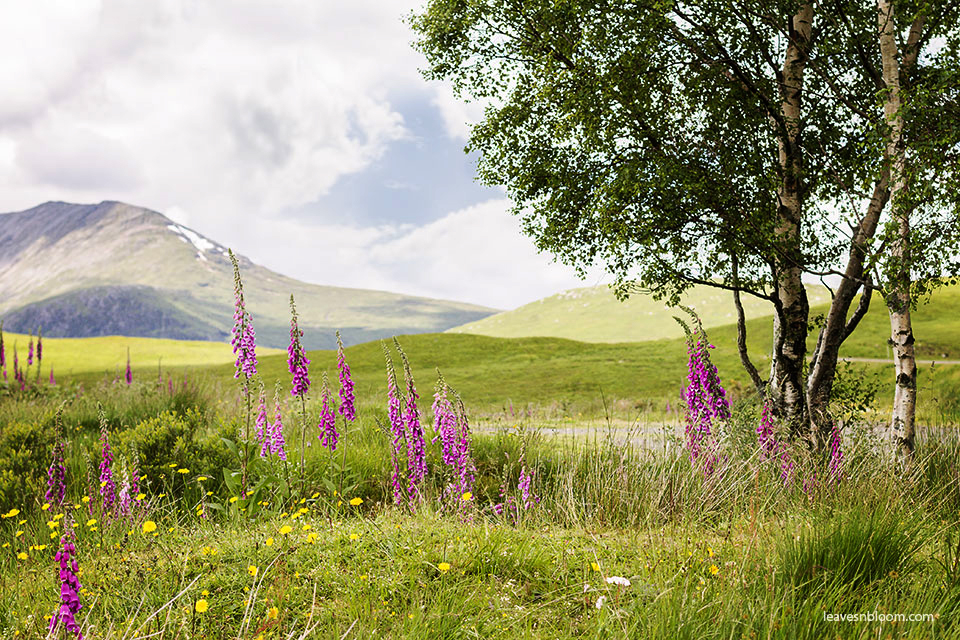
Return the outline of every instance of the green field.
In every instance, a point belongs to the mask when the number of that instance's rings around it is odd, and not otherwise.
[[[234,357],[228,343],[178,340],[116,336],[85,338],[43,338],[43,358],[41,374],[45,381],[49,375],[49,367],[53,367],[56,378],[81,376],[86,377],[123,373],[126,367],[128,348],[132,367],[138,375],[156,374],[158,366],[164,370],[232,362]],[[4,340],[8,361],[8,372],[12,367],[14,346],[17,350],[21,366],[25,368],[29,336],[4,332]],[[258,353],[265,355],[283,353],[281,349],[258,348]],[[36,362],[31,373],[36,376]]]
[[[686,348],[682,338],[664,338],[631,343],[583,342],[551,337],[501,338],[468,334],[447,333],[400,336],[424,395],[432,387],[438,366],[453,386],[458,389],[475,409],[488,412],[533,408],[563,413],[603,414],[605,401],[620,418],[632,419],[639,410],[662,410],[669,401],[674,407],[686,375]],[[45,339],[44,377],[51,363],[59,379],[76,379],[91,382],[124,370],[128,345],[136,377],[154,377],[159,364],[165,375],[189,370],[211,376],[227,385],[233,381],[233,353],[226,343],[112,337],[80,339]],[[913,315],[918,357],[924,360],[960,359],[960,287],[943,288]],[[932,369],[928,363],[920,366],[921,414],[926,421],[943,422],[943,416],[960,413],[960,368],[950,364]],[[841,350],[844,357],[886,360],[889,325],[885,308],[875,300],[870,312]],[[379,341],[349,347],[346,352],[356,377],[358,397],[382,400],[384,385],[384,362]],[[715,362],[735,398],[751,391],[736,350],[736,326],[726,324],[709,328]],[[751,355],[762,372],[769,366],[770,317],[757,317],[747,322]],[[288,377],[284,350],[260,348],[260,370],[268,386]],[[886,394],[892,367],[891,363],[856,363],[855,370],[865,372],[879,384],[878,407],[890,404]],[[324,369],[335,378],[335,352],[310,351],[312,378],[318,383]],[[24,360],[27,336],[5,334],[8,359],[15,341]],[[658,326],[680,329],[671,316],[683,314],[678,310],[664,310],[657,319]],[[811,317],[826,312],[825,306],[813,307]],[[809,345],[812,349],[816,334],[811,334]]]

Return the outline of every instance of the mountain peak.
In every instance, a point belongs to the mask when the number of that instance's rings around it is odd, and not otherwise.
[[[155,211],[117,201],[83,204],[50,201],[20,212],[0,214],[0,317],[6,316],[8,330],[27,329],[42,323],[45,335],[58,338],[109,334],[202,339],[227,335],[232,324],[233,274],[226,247]],[[249,310],[254,314],[259,341],[265,346],[286,346],[289,319],[288,302],[291,294],[295,294],[310,348],[335,346],[335,330],[341,329],[345,342],[355,342],[404,333],[438,331],[489,315],[492,310],[473,305],[381,292],[306,284],[271,271],[239,255]]]

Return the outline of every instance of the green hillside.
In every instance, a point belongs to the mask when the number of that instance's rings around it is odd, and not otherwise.
[[[558,337],[587,342],[631,342],[682,337],[682,330],[672,317],[679,312],[645,294],[635,294],[623,302],[618,301],[609,287],[597,286],[570,290],[448,330],[449,333],[466,333],[499,337]],[[731,293],[703,286],[693,287],[683,298],[681,304],[696,309],[706,327],[735,323],[736,317]],[[747,318],[770,316],[774,310],[769,303],[750,296],[742,296]],[[830,300],[828,290],[819,286],[808,286],[811,306],[826,304]]]
[[[450,383],[462,393],[469,406],[478,411],[500,411],[512,404],[517,411],[529,405],[548,410],[601,412],[604,398],[623,418],[642,409],[662,410],[668,401],[674,407],[686,375],[686,347],[681,337],[628,343],[590,343],[550,337],[508,338],[446,333],[408,335],[399,337],[411,360],[421,395],[428,406],[438,366]],[[227,387],[233,384],[233,355],[227,343],[115,338],[45,339],[45,363],[52,363],[60,376],[72,373],[85,380],[123,368],[129,344],[136,374],[152,375],[161,356],[163,368],[186,367],[200,368]],[[960,289],[944,288],[914,315],[919,359],[960,359]],[[379,341],[348,347],[346,352],[357,384],[356,393],[361,402],[382,404],[384,397],[384,361]],[[920,365],[921,407],[923,414],[960,411],[954,397],[960,396],[960,366],[938,366],[932,376],[929,363]],[[743,370],[736,349],[736,326],[728,324],[709,328],[709,337],[716,348],[712,353],[722,378],[735,398],[750,392],[749,380]],[[876,304],[841,352],[845,357],[888,359],[886,338],[889,327],[885,307]],[[761,317],[748,321],[749,342],[752,358],[763,373],[769,365],[771,318]],[[276,380],[289,384],[285,351],[258,349],[261,371],[269,387]],[[309,351],[315,399],[324,370],[336,386],[336,362],[334,350]],[[856,371],[865,371],[882,385],[878,398],[881,406],[889,403],[887,387],[892,377],[892,366],[885,362],[854,364]],[[27,337],[6,334],[8,359],[15,339],[24,357]],[[664,312],[661,324],[676,324],[671,317],[675,313]],[[812,309],[812,316],[826,312],[825,305]],[[808,343],[812,350],[816,336],[812,334]]]

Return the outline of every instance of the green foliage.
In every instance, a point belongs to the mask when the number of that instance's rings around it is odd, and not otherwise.
[[[4,509],[30,504],[37,504],[46,490],[46,471],[51,463],[55,431],[54,433],[52,414],[47,420],[32,422],[19,422],[7,423],[0,431],[0,508]]]
[[[238,466],[239,461],[222,442],[223,437],[236,438],[236,424],[225,420],[216,420],[210,428],[206,414],[194,409],[190,409],[182,414],[166,411],[155,417],[143,421],[131,428],[118,433],[116,449],[130,455],[137,453],[140,473],[152,479],[176,478],[169,465],[190,469],[193,476],[204,473],[213,479],[211,484],[214,489],[218,484],[222,469]],[[183,483],[170,481],[171,491],[183,491]]]

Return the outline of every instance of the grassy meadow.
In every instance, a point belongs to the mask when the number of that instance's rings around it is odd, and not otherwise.
[[[960,443],[954,365],[921,368],[921,441],[915,465],[903,469],[869,425],[883,423],[890,365],[858,361],[843,369],[834,410],[844,420],[842,472],[835,475],[825,460],[792,447],[790,471],[760,453],[756,431],[761,409],[740,368],[732,325],[709,329],[712,358],[733,401],[731,418],[717,425],[718,470],[707,474],[685,449],[679,391],[686,382],[686,347],[682,339],[588,343],[552,337],[504,338],[454,333],[401,336],[417,386],[428,468],[419,500],[395,502],[383,349],[379,342],[347,347],[359,417],[352,424],[336,417],[340,440],[332,454],[318,441],[323,371],[337,397],[336,351],[309,351],[311,391],[303,407],[291,399],[285,352],[257,350],[269,409],[277,380],[288,460],[260,456],[228,345],[121,338],[45,341],[41,382],[21,390],[0,382],[0,638],[44,638],[61,598],[56,555],[66,530],[74,535],[81,586],[78,625],[86,638],[654,638],[960,638]],[[470,442],[476,478],[468,495],[451,490],[458,480],[434,438],[432,400],[437,367],[462,398],[473,429]],[[948,290],[915,318],[920,357],[954,357],[960,333],[952,308],[960,298]],[[884,359],[884,309],[876,307],[846,347],[847,357]],[[138,478],[128,514],[104,504],[101,428],[108,434],[115,483]],[[45,499],[56,442],[64,444],[66,500],[60,506]],[[770,318],[749,321],[751,349],[762,365]],[[25,337],[5,334],[8,358],[15,338],[23,362]],[[131,351],[133,383],[123,382],[127,345]],[[57,373],[57,386],[45,384],[49,363]],[[75,637],[60,626],[55,637]]]

